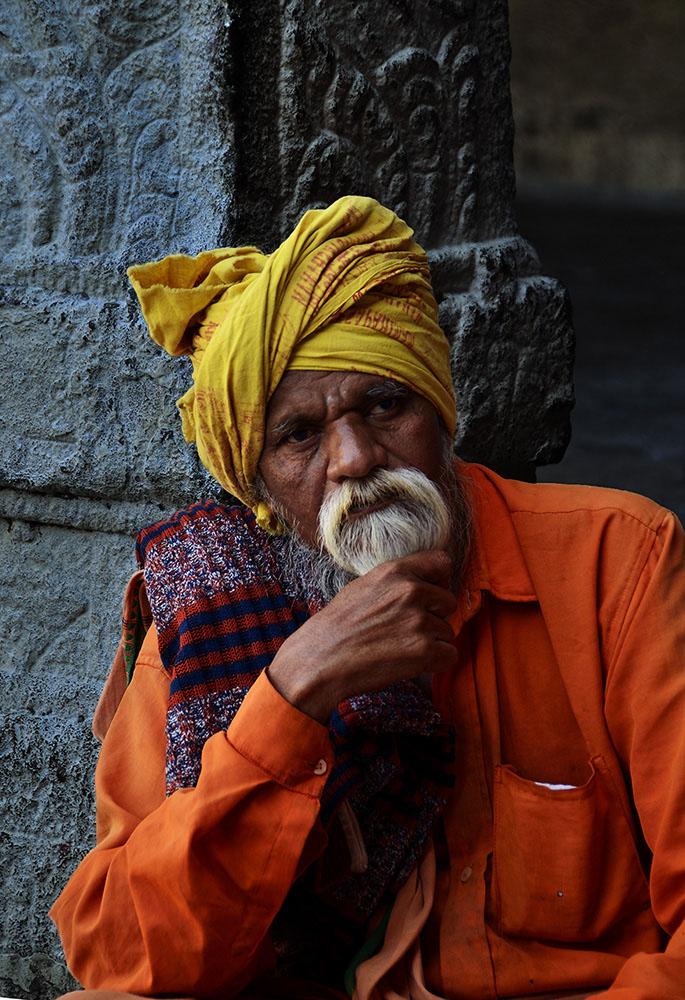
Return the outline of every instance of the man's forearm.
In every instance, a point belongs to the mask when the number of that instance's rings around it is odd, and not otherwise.
[[[269,960],[268,928],[298,872],[324,848],[325,835],[318,824],[319,796],[325,782],[303,757],[319,754],[326,743],[307,748],[316,724],[303,719],[304,731],[276,742],[265,721],[278,725],[274,712],[290,717],[295,710],[285,704],[264,678],[226,733],[217,733],[205,745],[201,777],[196,788],[178,791],[128,830],[122,814],[103,843],[85,858],[53,909],[71,970],[89,988],[111,988],[146,994],[189,992],[195,996],[238,993]],[[249,742],[245,734],[255,732],[255,715],[263,721]]]

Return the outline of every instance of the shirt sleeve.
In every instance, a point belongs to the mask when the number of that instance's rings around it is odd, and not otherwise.
[[[134,675],[105,738],[96,772],[97,846],[84,858],[50,912],[59,930],[70,969],[86,988],[106,988],[141,994],[233,995],[273,961],[268,929],[295,878],[323,849],[327,838],[318,820],[320,797],[333,759],[327,729],[292,706],[275,691],[264,672],[252,686],[228,730],[217,733],[205,743],[198,786],[164,795],[165,725],[169,683],[158,655],[156,635],[152,628],[141,651]]]
[[[653,913],[670,940],[663,954],[635,954],[626,961],[610,989],[595,996],[612,1000],[652,1000],[664,997],[685,998],[685,549],[683,533],[676,518],[668,513],[659,525],[637,585],[629,599],[622,619],[618,624],[606,681],[605,714],[611,735],[625,771],[630,777],[637,816],[647,845],[652,854],[650,890]]]

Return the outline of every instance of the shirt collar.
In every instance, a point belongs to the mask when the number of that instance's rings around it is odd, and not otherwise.
[[[457,613],[463,622],[468,621],[480,607],[482,591],[487,591],[500,600],[518,602],[536,601],[537,597],[524,557],[508,504],[503,493],[507,482],[483,466],[460,463],[458,468],[471,503],[473,517],[471,546],[463,576]]]

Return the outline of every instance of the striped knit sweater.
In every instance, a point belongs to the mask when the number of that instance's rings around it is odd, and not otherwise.
[[[167,749],[166,774],[167,795],[198,781],[203,744],[213,734],[228,727],[251,684],[271,661],[282,643],[323,605],[319,596],[284,572],[280,543],[259,529],[250,511],[205,501],[139,533],[137,552],[159,636],[160,655],[171,681],[166,730]],[[406,681],[381,692],[349,698],[334,711],[329,728],[335,761],[322,797],[321,820],[329,829],[344,798],[357,816],[369,859],[368,870],[353,875],[345,871],[338,882],[316,890],[336,911],[360,923],[404,884],[418,859],[452,781],[453,736],[415,683]]]

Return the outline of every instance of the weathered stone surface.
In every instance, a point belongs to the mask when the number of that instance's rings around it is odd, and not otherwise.
[[[513,215],[512,127],[508,93],[506,4],[461,0],[439,3],[389,2],[374,21],[365,5],[290,0],[285,5],[265,5],[237,20],[238,51],[253,53],[261,33],[282,48],[280,70],[262,59],[243,58],[239,66],[240,88],[257,100],[259,81],[270,80],[265,99],[280,116],[276,132],[271,117],[248,100],[235,107],[239,176],[263,176],[267,154],[280,170],[268,173],[269,187],[240,202],[236,229],[243,239],[274,247],[306,208],[324,205],[348,190],[369,192],[409,219],[429,253],[445,331],[452,341],[454,378],[461,418],[456,447],[464,457],[480,460],[510,474],[532,477],[536,465],[559,460],[568,441],[573,347],[569,308],[563,288],[551,278],[539,278],[539,263],[532,248],[516,235]]]
[[[54,995],[68,985],[56,937],[46,912],[79,859],[93,846],[92,776],[97,752],[96,742],[89,731],[92,713],[117,644],[121,589],[135,567],[131,540],[124,535],[77,531],[18,520],[0,519],[0,605],[3,609],[3,661],[0,667],[0,761],[3,777],[0,787],[1,840],[0,891],[4,899],[0,964],[0,990],[4,995],[32,997]]]
[[[536,466],[560,460],[570,438],[569,414],[575,400],[569,376],[573,361],[569,300],[556,280],[538,275],[538,262],[528,243],[518,237],[431,254],[431,264],[438,291],[444,283],[456,290],[459,286],[458,275],[467,275],[463,292],[448,293],[440,303],[440,324],[451,342],[452,367],[459,418],[454,451],[467,460],[484,462],[506,475],[521,478],[534,478]],[[566,336],[548,337],[549,330],[568,331]]]
[[[0,175],[5,216],[0,245],[8,258],[25,262],[27,253],[74,261],[96,254],[148,255],[166,251],[174,238],[181,250],[212,240],[231,215],[231,130],[221,87],[227,26],[220,7],[193,0],[119,3],[115,0],[75,5],[64,0],[17,1],[0,11],[3,69],[0,81],[0,118],[4,136]]]
[[[135,312],[122,281],[116,282],[105,296],[102,288],[54,291],[35,286],[22,289],[16,286],[0,288],[0,340],[3,374],[11,388],[0,397],[0,446],[3,458],[0,485],[41,493],[166,504],[170,508],[196,497],[201,480],[195,454],[183,441],[174,401],[182,392],[188,363],[172,365],[155,350]]]
[[[105,502],[83,497],[69,497],[42,495],[33,492],[12,489],[0,489],[0,516],[42,524],[109,533],[123,533],[134,537],[141,525],[155,522],[172,511],[162,504],[143,504],[112,499]]]
[[[381,7],[335,0],[290,0],[285,3],[261,3],[256,11],[246,8],[237,20],[238,85],[248,98],[235,106],[239,177],[259,178],[263,187],[250,185],[238,208],[237,236],[272,245],[288,231],[305,208],[323,205],[350,191],[372,194],[411,222],[421,242],[430,248],[514,233],[512,208],[514,180],[511,159],[512,126],[508,92],[506,3],[500,1],[444,0],[438,3],[392,0]],[[280,46],[280,67],[264,54],[268,45]],[[280,107],[276,130],[272,125]],[[264,114],[265,101],[272,114]]]
[[[148,339],[124,275],[125,266],[173,251],[196,253],[211,246],[250,243],[273,249],[303,210],[353,191],[372,194],[407,217],[429,250],[443,323],[450,338],[461,421],[457,443],[463,454],[525,475],[563,449],[570,403],[571,342],[563,289],[541,275],[534,251],[515,233],[505,0],[391,0],[362,4],[341,0],[259,0],[253,3],[162,0],[16,0],[0,9],[0,368],[0,556],[4,636],[0,678],[2,705],[2,888],[5,905],[0,952],[0,993],[46,999],[68,985],[56,937],[46,918],[47,909],[76,862],[92,842],[92,771],[96,750],[88,729],[92,710],[114,650],[123,585],[132,568],[132,537],[138,527],[208,492],[216,491],[182,439],[174,402],[190,380],[188,362],[165,357]]]
[[[6,779],[10,805],[2,801],[5,820],[0,835],[3,862],[0,877],[0,890],[5,901],[3,926],[3,952],[0,956],[0,988],[4,995],[16,997],[55,996],[75,986],[60,957],[54,929],[47,917],[47,910],[78,862],[94,844],[92,776],[98,748],[81,711],[81,723],[37,717],[28,719],[19,714],[4,717],[0,747],[3,763],[12,755],[18,761]]]

